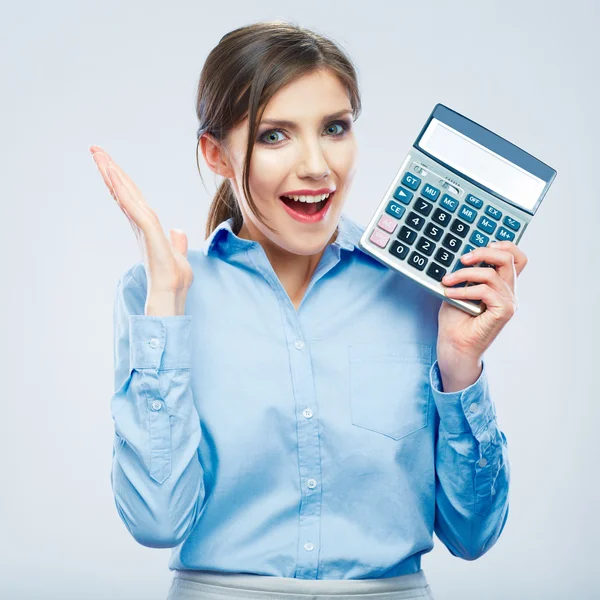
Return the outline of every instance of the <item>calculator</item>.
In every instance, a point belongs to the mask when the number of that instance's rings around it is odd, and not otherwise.
[[[450,298],[444,295],[443,275],[468,266],[461,264],[460,257],[474,248],[486,246],[494,240],[507,240],[518,243],[554,179],[556,171],[512,143],[444,105],[438,103],[434,108],[359,240],[359,247],[378,261],[408,276],[442,299],[475,316],[485,311],[485,304],[480,300]],[[470,266],[495,267],[483,261]],[[475,285],[475,282],[459,282],[457,286]]]

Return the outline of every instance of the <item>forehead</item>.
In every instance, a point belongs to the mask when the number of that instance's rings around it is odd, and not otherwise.
[[[292,121],[319,120],[325,115],[337,112],[344,108],[351,109],[347,91],[341,81],[331,71],[319,70],[302,76],[294,80],[277,91],[267,104],[261,120],[276,119]]]

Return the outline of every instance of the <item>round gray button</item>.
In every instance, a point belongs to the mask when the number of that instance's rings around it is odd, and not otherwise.
[[[150,341],[150,345],[153,349],[154,348],[158,347],[159,343],[159,340],[156,338],[152,338]]]
[[[311,409],[307,408],[305,410],[304,408],[303,415],[307,418],[311,418],[313,415],[313,413]]]
[[[312,489],[316,487],[317,483],[315,479],[311,478],[307,480],[307,486]]]
[[[156,400],[153,400],[151,404],[152,409],[156,411],[160,410],[162,408],[162,404],[160,401]]]
[[[314,545],[312,543],[308,542],[304,544],[304,549],[307,551],[311,551],[314,549]]]
[[[470,412],[474,413],[477,412],[478,408],[478,404],[476,403],[472,403],[469,408]]]
[[[478,461],[478,465],[481,467],[483,467],[487,465],[487,459],[484,457],[483,457]]]
[[[295,345],[296,349],[302,349],[304,346],[304,342],[301,340],[296,340]]]

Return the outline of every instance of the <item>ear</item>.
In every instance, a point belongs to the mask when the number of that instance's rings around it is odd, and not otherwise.
[[[206,163],[213,172],[226,178],[234,178],[234,172],[231,166],[221,143],[210,133],[204,133],[200,139],[200,147]]]

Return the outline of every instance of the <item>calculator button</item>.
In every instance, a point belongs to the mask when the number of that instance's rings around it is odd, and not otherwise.
[[[476,211],[470,208],[465,205],[462,205],[459,211],[457,216],[471,223],[474,221],[477,215]]]
[[[452,223],[450,229],[451,231],[464,238],[467,234],[470,229],[471,228],[462,221],[455,219]]]
[[[489,206],[486,206],[485,213],[489,215],[495,219],[500,219],[502,215],[502,212],[494,207],[491,206],[491,205],[487,205]]]
[[[412,190],[416,190],[419,186],[421,182],[421,179],[406,172],[402,179],[402,183]]]
[[[492,221],[484,216],[481,216],[478,222],[477,227],[490,234],[493,233],[496,228],[496,222]]]
[[[423,198],[419,198],[415,204],[413,208],[420,213],[426,216],[430,213],[434,205],[424,200]]]
[[[506,240],[511,241],[514,239],[515,235],[514,233],[505,228],[501,226],[497,232],[495,237],[500,240]]]
[[[439,241],[442,237],[444,230],[440,227],[431,222],[428,222],[423,233],[435,241]]]
[[[397,237],[405,243],[412,244],[415,240],[417,236],[417,232],[413,231],[408,226],[403,226],[400,230]]]
[[[450,212],[454,212],[458,206],[458,201],[447,194],[445,194],[440,201],[440,206],[450,211]]]
[[[466,198],[465,197],[466,202],[479,209],[483,206],[483,201],[475,196],[471,194],[468,194]]]
[[[405,204],[409,204],[414,195],[412,192],[400,186],[394,191],[393,197]]]
[[[406,245],[396,240],[393,240],[389,251],[392,255],[396,257],[401,259],[405,259],[409,252],[410,248]]]
[[[437,208],[434,212],[432,216],[432,220],[441,225],[446,226],[450,222],[451,218],[451,214],[439,208]]]
[[[417,249],[422,252],[428,256],[431,256],[436,246],[436,245],[425,237],[421,237],[418,242],[416,246]]]
[[[489,241],[489,237],[476,230],[472,233],[472,234],[470,238],[469,238],[472,243],[478,246],[482,247],[487,245]]]
[[[389,233],[393,233],[399,223],[395,219],[391,217],[386,214],[382,214],[378,222],[377,226]]]
[[[440,282],[446,273],[446,269],[438,265],[434,262],[432,262],[426,272],[429,276],[433,278],[437,281]]]
[[[415,251],[413,251],[408,260],[409,264],[422,271],[426,265],[428,261],[426,257],[420,254]]]
[[[452,262],[455,257],[455,255],[443,248],[439,248],[434,258],[445,266],[449,266]]]
[[[449,249],[455,252],[459,249],[463,242],[458,238],[448,233],[442,242],[443,245]]]
[[[369,239],[372,242],[376,245],[382,248],[386,248],[385,247],[390,238],[390,236],[379,229],[375,229],[372,233]]]
[[[422,195],[433,201],[434,201],[438,198],[440,194],[440,190],[428,184],[426,184],[421,192],[421,196]]]
[[[404,213],[406,209],[403,205],[395,201],[390,201],[387,206],[385,210],[387,213],[391,215],[397,219],[400,219]]]
[[[518,231],[520,227],[521,223],[515,219],[512,218],[508,216],[505,216],[503,222],[504,224],[514,230],[514,231]]]
[[[421,230],[425,222],[425,218],[419,215],[414,212],[410,212],[407,216],[405,220],[406,223],[415,229]]]

